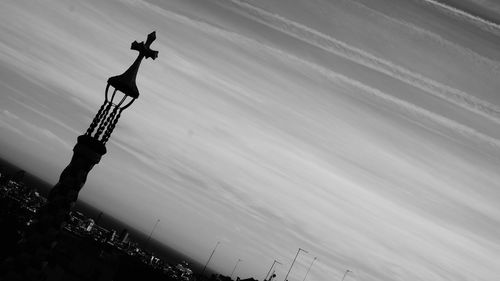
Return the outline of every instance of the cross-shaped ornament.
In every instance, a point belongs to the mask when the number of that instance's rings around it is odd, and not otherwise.
[[[140,42],[134,41],[131,46],[131,49],[139,52],[138,56],[134,62],[123,74],[109,78],[108,80],[108,84],[114,87],[114,88],[135,99],[140,95],[135,82],[138,69],[143,58],[149,58],[156,59],[158,56],[158,51],[152,50],[150,47],[151,43],[156,39],[156,35],[154,31],[148,35],[146,42],[142,41]]]

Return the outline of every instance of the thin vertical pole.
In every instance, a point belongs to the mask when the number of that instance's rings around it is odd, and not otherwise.
[[[299,248],[291,265],[290,268],[287,273],[285,277],[284,281],[287,281],[287,278],[295,262],[300,251],[305,251],[303,252],[308,253],[307,251],[300,248]]]
[[[234,273],[238,264],[243,260],[239,259],[238,260],[235,265],[232,271],[230,278],[232,279]]]
[[[211,254],[204,267],[201,274],[203,276],[207,266],[209,263],[216,249],[220,243],[219,241],[218,241],[215,246]]]
[[[276,263],[281,264],[279,261],[275,260],[274,260],[271,267],[270,268],[264,279],[264,280],[268,280],[267,279],[273,268]]]
[[[317,256],[316,258],[315,256],[309,267],[303,280],[304,281],[305,281],[307,276],[309,272],[312,267],[313,263],[317,260]]]
[[[147,240],[146,243],[150,243],[149,242],[157,226],[160,221],[160,219],[157,219],[156,223],[155,224],[152,229],[152,230],[149,235]]]

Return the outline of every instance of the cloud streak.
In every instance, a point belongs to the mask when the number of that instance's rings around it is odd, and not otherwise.
[[[66,163],[36,148],[61,145],[43,129],[62,139],[85,128],[100,105],[105,78],[120,72],[134,57],[128,49],[129,44],[156,28],[158,37],[153,46],[161,52],[158,60],[143,65],[137,81],[142,96],[122,117],[108,145],[108,153],[93,170],[79,198],[147,233],[156,217],[161,219],[156,237],[200,261],[206,261],[215,241],[223,241],[211,266],[225,275],[231,272],[235,259],[243,258],[240,277],[261,276],[275,257],[285,264],[277,269],[278,278],[284,277],[298,246],[306,249],[312,254],[300,256],[289,279],[302,280],[313,255],[320,258],[308,277],[312,281],[340,278],[347,267],[355,271],[350,280],[495,280],[500,255],[498,193],[500,142],[497,138],[497,107],[471,95],[459,82],[449,88],[427,70],[441,61],[439,55],[446,55],[445,63],[464,55],[452,65],[465,66],[474,61],[474,67],[448,74],[463,78],[468,69],[477,69],[479,74],[490,75],[497,63],[463,41],[455,40],[431,26],[449,22],[448,18],[426,25],[383,9],[393,1],[373,0],[368,7],[348,1],[271,1],[259,6],[259,1],[92,1],[68,6],[61,2],[37,6],[35,10],[24,9],[28,2],[0,3],[1,22],[12,22],[13,26],[1,25],[10,39],[0,39],[1,81],[0,112],[0,123],[19,130],[26,138],[40,137],[36,146],[27,145],[16,132],[3,126],[0,143],[34,155],[22,161],[37,163],[37,156],[61,169],[50,169],[40,164],[35,173],[58,174]],[[335,26],[335,34],[330,34],[328,22],[320,15],[329,15],[330,9],[346,14],[347,26]],[[386,35],[383,47],[402,42],[396,53],[377,52],[377,35]],[[61,53],[50,50],[50,40],[61,46],[76,46]],[[49,39],[36,35],[39,28],[48,26]],[[360,42],[346,35],[354,32],[370,38]],[[367,21],[384,31],[373,36],[374,29],[365,30]],[[485,89],[495,88],[489,77],[481,80]],[[41,132],[21,122],[32,119]],[[41,47],[35,50],[19,48],[27,43]],[[418,51],[406,49],[409,37]],[[436,50],[438,55],[419,55]],[[47,71],[41,74],[31,65]],[[434,20],[424,13],[423,20]]]
[[[275,48],[261,44],[248,38],[241,37],[238,34],[229,32],[186,17],[176,16],[175,19],[180,19],[186,24],[192,25],[203,31],[220,36],[242,45],[250,45],[257,49],[265,51],[278,56],[282,59],[297,62],[302,66],[306,66],[323,75],[331,79],[341,81],[377,98],[396,106],[411,116],[417,117],[418,120],[427,119],[439,125],[450,129],[455,132],[472,140],[477,140],[481,143],[490,145],[493,149],[500,149],[500,140],[479,132],[469,127],[442,116],[403,100],[385,93],[377,89],[364,84],[359,81],[341,74],[329,69],[302,59],[291,54]],[[251,6],[249,6],[266,15],[271,15],[259,9]],[[468,104],[478,100],[470,96]],[[482,108],[483,100],[476,104],[477,107]],[[371,58],[371,55],[366,56]],[[356,63],[359,60],[355,59]],[[496,111],[497,109],[490,109]],[[434,130],[429,127],[428,129]]]
[[[238,0],[231,0],[232,6],[219,2],[222,6],[272,28],[280,31],[312,45],[380,72],[420,89],[425,91],[430,94],[448,101],[463,108],[471,111],[500,124],[500,107],[475,97],[464,92],[433,80],[418,73],[414,72],[348,44],[297,22],[288,19],[277,14],[272,13]]]
[[[492,70],[500,74],[500,63],[497,61],[484,56],[470,49],[459,44],[453,42],[434,32],[407,21],[393,17],[377,10],[369,7],[359,2],[351,1],[350,4],[355,5],[361,9],[364,9],[371,13],[373,13],[380,17],[384,18],[391,22],[405,27],[411,32],[430,40],[435,42],[440,45],[444,46],[444,48],[455,51],[460,54],[464,58],[469,58],[472,63],[480,64],[488,66]]]
[[[435,8],[440,11],[444,12],[446,14],[451,15],[463,21],[471,24],[485,31],[497,36],[500,36],[500,26],[498,24],[474,15],[438,1],[432,0],[417,0],[420,2],[431,7]]]

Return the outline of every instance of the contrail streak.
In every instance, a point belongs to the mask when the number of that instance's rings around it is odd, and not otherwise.
[[[404,27],[408,29],[409,31],[419,35],[435,42],[443,47],[447,48],[460,54],[464,57],[469,58],[474,63],[485,65],[495,72],[500,74],[500,64],[498,61],[485,57],[470,49],[462,46],[446,39],[439,35],[431,31],[415,25],[415,24],[399,19],[390,16],[382,12],[369,7],[362,3],[350,0],[344,1],[349,4],[354,5],[360,9],[364,9],[368,12],[375,14],[387,20],[388,21]]]
[[[500,108],[492,104],[459,90],[433,80],[418,73],[409,70],[405,68],[341,41],[301,24],[238,0],[230,0],[222,2],[217,2],[223,7],[231,10],[241,15],[252,19],[262,24],[331,53],[387,75],[456,105],[473,112],[500,124]]]
[[[474,15],[473,15],[461,10],[434,0],[417,0],[421,2],[426,5],[432,6],[443,12],[447,14],[455,17],[465,22],[467,22],[479,28],[484,31],[491,33],[495,35],[500,36],[500,25]]]
[[[236,44],[253,48],[260,51],[264,51],[284,61],[297,63],[314,71],[333,81],[340,82],[360,90],[380,100],[396,106],[408,115],[413,116],[418,120],[427,120],[446,128],[476,143],[487,144],[496,150],[500,150],[500,140],[484,134],[469,127],[403,100],[383,92],[354,79],[338,73],[319,65],[303,59],[279,49],[264,44],[252,39],[233,32],[228,31],[201,21],[170,11],[162,9],[148,3],[153,11],[159,13],[168,18],[178,22],[192,27],[212,35],[219,36]],[[426,127],[427,129],[432,130],[432,128]]]

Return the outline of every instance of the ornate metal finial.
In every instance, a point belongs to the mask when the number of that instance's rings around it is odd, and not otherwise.
[[[133,63],[123,74],[109,78],[108,81],[105,92],[105,101],[94,118],[85,135],[94,141],[102,144],[103,145],[107,142],[111,134],[114,129],[122,111],[128,107],[138,98],[139,94],[136,84],[136,76],[141,62],[143,58],[149,58],[156,59],[158,56],[158,51],[152,50],[150,47],[151,43],[156,39],[156,35],[154,31],[148,35],[146,42],[140,42],[134,41],[131,46],[131,49],[139,52],[138,56]],[[114,102],[117,95],[117,91],[123,93],[123,97],[121,99],[117,98],[118,102]],[[110,97],[108,93],[111,85],[114,89]],[[125,102],[128,96],[131,99],[127,102]]]
[[[132,65],[121,75],[112,77],[108,79],[108,83],[116,89],[122,92],[126,95],[131,97],[135,99],[139,97],[139,92],[136,85],[136,76],[141,62],[143,58],[149,58],[156,59],[158,55],[158,51],[155,51],[150,48],[151,43],[156,39],[156,35],[154,31],[149,34],[145,43],[143,41],[139,43],[135,41],[131,44],[131,49],[139,52],[138,56]]]

